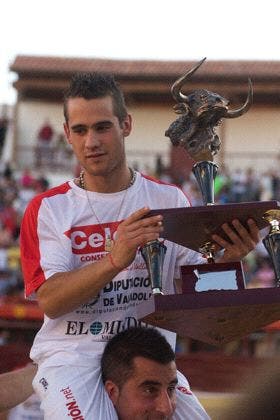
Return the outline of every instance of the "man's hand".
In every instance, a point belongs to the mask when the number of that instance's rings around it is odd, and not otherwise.
[[[145,245],[148,242],[159,238],[163,229],[162,224],[162,216],[160,215],[142,218],[150,212],[150,208],[144,207],[131,214],[131,215],[120,224],[117,230],[116,238],[113,249],[111,252],[112,257],[117,266],[121,268],[124,268],[130,265],[134,260],[138,247]]]
[[[159,238],[162,230],[162,216],[143,217],[150,212],[150,208],[142,208],[132,214],[120,224],[117,230],[115,241],[112,251],[105,257],[98,261],[83,266],[70,271],[58,272],[52,276],[37,289],[37,298],[40,306],[46,315],[50,318],[54,319],[72,311],[79,307],[80,305],[95,299],[100,292],[118,273],[131,264],[135,257],[138,247],[148,242]]]
[[[220,247],[224,249],[224,255],[219,259],[217,259],[217,262],[230,262],[239,261],[247,255],[251,251],[255,248],[258,242],[260,241],[259,230],[254,220],[250,218],[247,222],[248,227],[247,229],[241,224],[239,220],[235,219],[232,223],[234,229],[230,227],[228,223],[223,224],[222,228],[226,234],[229,240],[224,240],[221,236],[214,234],[212,238]]]

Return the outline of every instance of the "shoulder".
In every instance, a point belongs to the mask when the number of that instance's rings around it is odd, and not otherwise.
[[[31,210],[38,209],[41,205],[43,200],[62,195],[67,193],[71,188],[68,182],[66,182],[58,186],[52,188],[42,193],[38,194],[34,197],[32,198],[27,207],[26,212],[33,211]]]
[[[170,202],[173,202],[174,206],[178,206],[192,205],[189,199],[179,186],[175,184],[166,182],[158,179],[154,177],[145,175],[141,173],[142,180],[144,184],[148,190],[160,195],[163,194],[169,198]]]
[[[143,179],[148,185],[153,186],[156,188],[173,188],[177,190],[181,190],[180,189],[177,185],[163,181],[154,177],[146,175],[142,173],[141,174],[142,179]]]

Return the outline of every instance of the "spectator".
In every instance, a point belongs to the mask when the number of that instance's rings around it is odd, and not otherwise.
[[[250,201],[259,201],[260,199],[260,194],[261,190],[259,180],[252,168],[248,168],[246,172],[245,190],[244,199],[249,202]]]
[[[1,158],[5,142],[6,134],[8,126],[8,119],[4,116],[0,118],[0,156]]]
[[[266,171],[266,172],[262,174],[260,181],[260,189],[261,187],[260,194],[260,200],[263,201],[271,200],[273,197],[273,193],[272,180],[271,173],[270,171]]]
[[[272,267],[272,265],[269,257],[261,257],[263,258],[259,258],[258,262],[259,266],[253,276],[250,282],[249,281],[249,286],[250,288],[255,287],[259,287],[263,288],[270,287],[275,287],[275,273]]]
[[[36,180],[28,169],[25,169],[19,181],[19,187],[17,199],[15,201],[14,205],[19,214],[22,215],[27,205],[30,201],[35,195],[36,194],[35,189]]]
[[[232,182],[231,187],[231,196],[230,201],[232,202],[236,202],[236,203],[244,201],[246,189],[246,179],[245,175],[241,169],[236,169],[234,173],[232,174],[231,181]]]
[[[37,165],[39,168],[42,164],[46,163],[50,163],[52,159],[52,142],[54,134],[54,131],[48,119],[47,118],[39,131],[37,141],[38,139],[37,148]]]

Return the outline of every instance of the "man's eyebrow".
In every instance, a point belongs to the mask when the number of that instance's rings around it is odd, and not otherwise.
[[[110,120],[102,120],[98,121],[91,126],[94,127],[105,124],[112,124],[112,121]],[[82,128],[87,126],[86,124],[78,123],[80,124],[75,124],[70,127],[72,129]]]
[[[178,385],[178,381],[179,382],[177,377],[175,378],[174,379],[170,381],[168,385],[170,386],[171,385]]]
[[[161,385],[161,382],[157,381],[150,380],[146,380],[144,381],[139,385],[142,386],[151,386],[149,385],[157,386]]]
[[[75,125],[71,125],[70,127],[72,130],[75,129],[81,128],[85,127],[85,124],[73,124]]]
[[[161,382],[159,381],[149,380],[145,380],[147,381],[143,381],[140,385],[141,386],[149,386],[151,385],[156,386],[160,386],[161,384]],[[170,381],[168,385],[177,385],[178,383],[178,379],[177,377],[175,378],[171,381]]]
[[[169,385],[173,384],[172,385],[174,384],[175,385],[179,384],[177,383],[179,382],[177,377],[169,383]]]

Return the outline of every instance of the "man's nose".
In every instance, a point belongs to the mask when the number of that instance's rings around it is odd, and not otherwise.
[[[157,400],[157,404],[156,408],[157,412],[164,415],[165,416],[170,416],[174,413],[175,407],[175,401],[171,398],[170,397],[167,391],[162,391],[160,395]]]
[[[97,147],[100,145],[100,140],[99,142],[98,136],[93,130],[89,130],[86,137],[86,141],[85,143],[86,147],[90,148]]]

